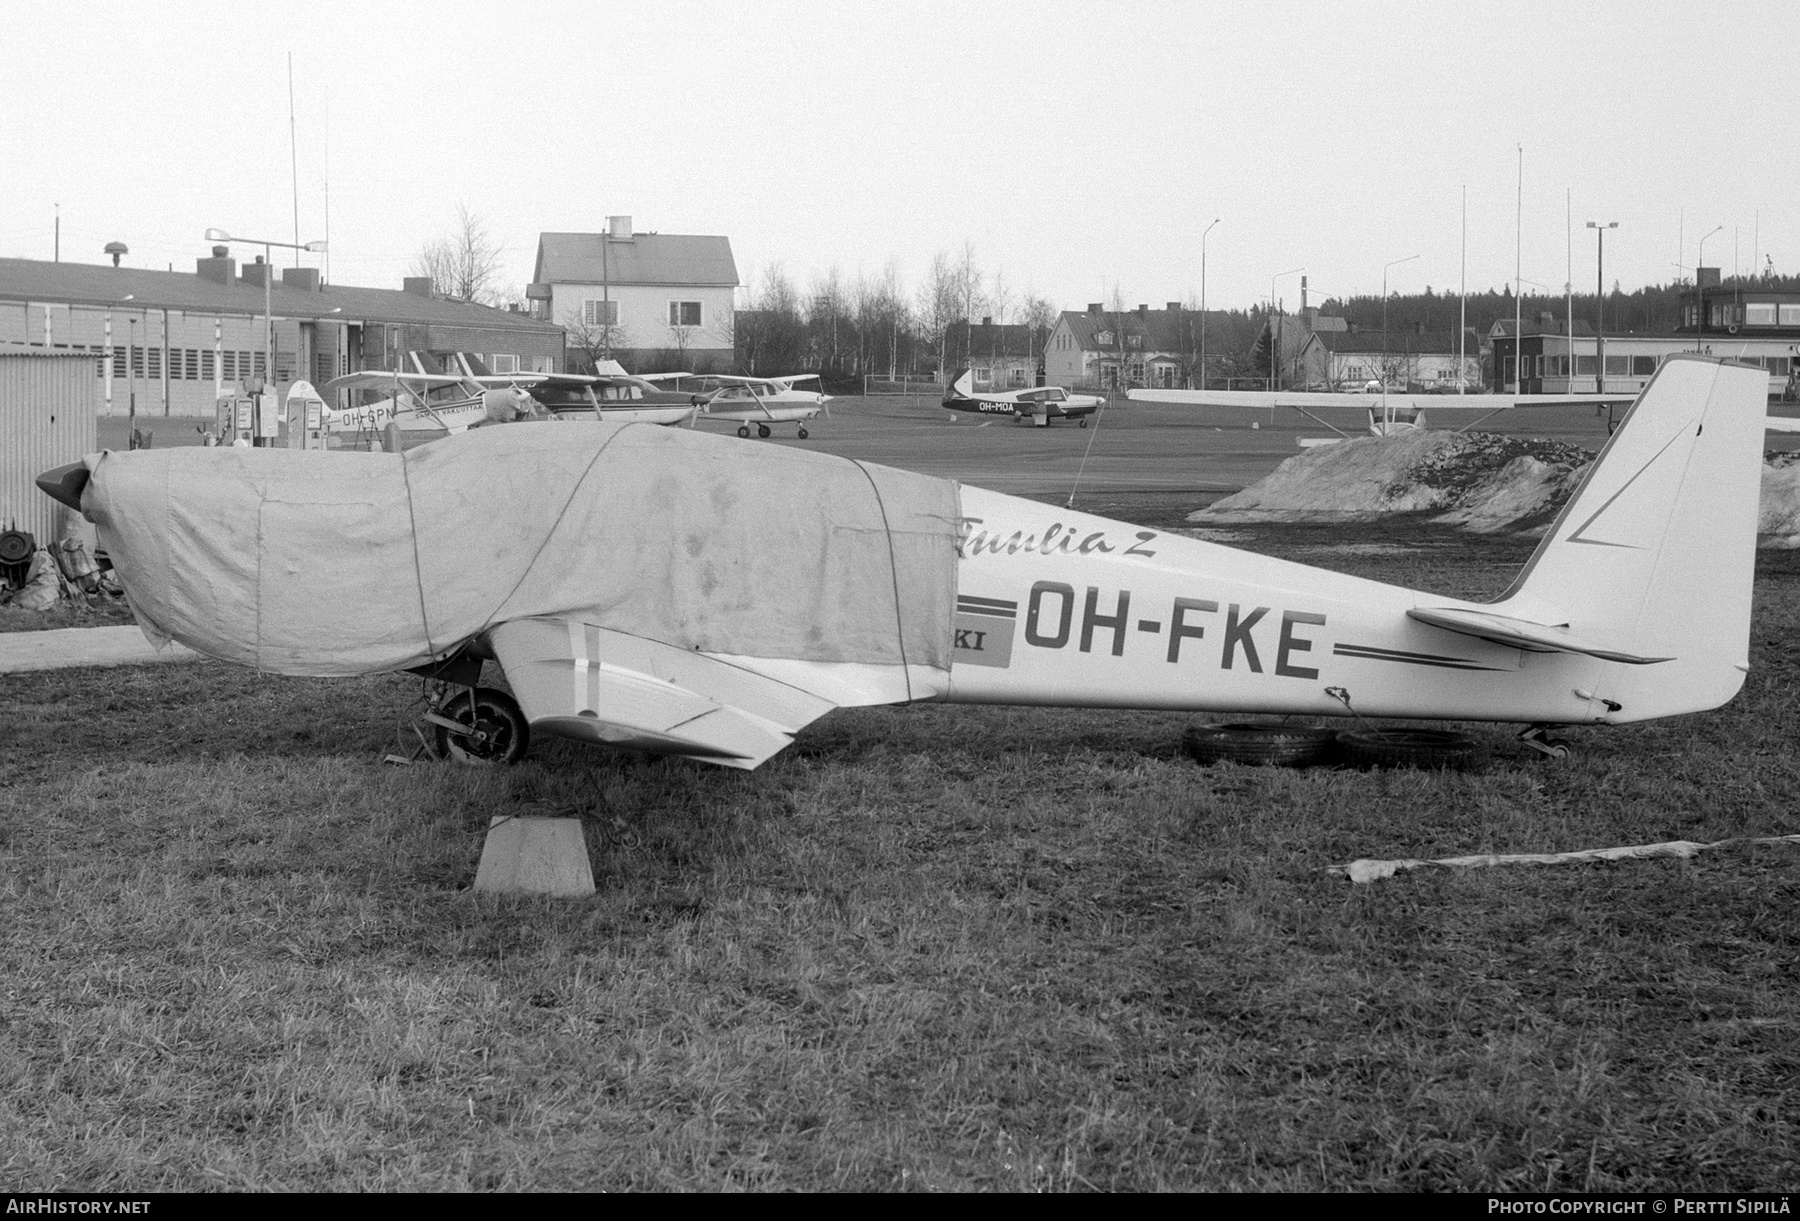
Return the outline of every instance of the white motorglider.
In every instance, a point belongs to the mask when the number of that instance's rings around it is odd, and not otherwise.
[[[517,759],[534,732],[751,768],[785,747],[800,728],[835,706],[941,702],[1517,722],[1528,726],[1611,725],[1707,710],[1731,700],[1746,679],[1767,370],[1683,355],[1660,367],[1510,589],[1497,602],[1472,602],[1385,584],[878,466],[786,447],[744,450],[699,433],[633,425],[479,430],[394,455],[185,448],[104,454],[41,476],[41,487],[94,520],[145,631],[220,658],[284,673],[328,676],[412,669],[440,680],[429,719],[442,751],[473,760]],[[477,684],[486,658],[497,659],[516,698]]]
[[[1135,388],[1127,390],[1128,400],[1252,411],[1292,410],[1343,437],[1351,435],[1315,413],[1329,408],[1353,408],[1368,415],[1368,431],[1379,436],[1425,426],[1425,411],[1481,413],[1459,426],[1458,431],[1467,431],[1497,412],[1521,408],[1591,406],[1610,413],[1616,408],[1628,406],[1637,398],[1636,392],[1617,394],[1480,394],[1458,395],[1401,393],[1378,390],[1353,392],[1235,391]]]
[[[1015,422],[1031,422],[1034,426],[1047,427],[1053,419],[1075,419],[1083,429],[1088,426],[1087,418],[1105,403],[1104,396],[1073,394],[1061,386],[1045,386],[1014,391],[977,392],[973,387],[973,371],[963,370],[946,393],[941,405],[949,411],[996,415],[1011,415]]]
[[[830,415],[829,403],[833,397],[820,390],[801,390],[798,383],[820,381],[820,374],[800,374],[766,378],[732,375],[678,373],[646,376],[650,380],[695,380],[706,397],[700,411],[703,418],[739,421],[738,437],[748,438],[753,424],[759,437],[768,438],[771,434],[770,424],[798,423],[797,436],[804,440],[810,435],[805,423],[821,414]]]

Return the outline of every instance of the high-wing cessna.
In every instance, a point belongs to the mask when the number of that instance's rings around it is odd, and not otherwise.
[[[703,418],[741,421],[736,434],[748,438],[753,423],[760,438],[771,436],[770,424],[798,423],[797,436],[805,440],[809,434],[805,424],[820,414],[830,415],[829,403],[832,397],[821,390],[800,390],[798,383],[820,380],[820,374],[801,374],[773,377],[678,373],[647,376],[652,380],[676,379],[697,381],[700,390],[708,396],[702,409]]]
[[[329,432],[380,434],[391,422],[404,431],[443,431],[455,434],[482,423],[506,421],[536,413],[530,400],[517,386],[538,374],[494,376],[478,360],[459,352],[446,357],[441,372],[427,366],[438,364],[417,352],[408,353],[409,369],[388,371],[369,370],[338,376],[323,387],[328,392],[368,393],[386,396],[341,409],[325,408],[325,424]]]
[[[323,677],[411,669],[439,679],[429,718],[441,751],[472,760],[516,759],[534,732],[751,768],[783,748],[800,728],[835,706],[951,702],[1607,725],[1711,709],[1734,697],[1746,675],[1767,375],[1762,368],[1684,354],[1662,364],[1508,592],[1484,604],[1385,584],[866,463],[790,448],[743,449],[697,432],[630,425],[480,429],[398,453],[179,448],[103,453],[40,477],[44,490],[93,519],[145,633],[262,670]],[[484,660],[497,660],[516,698],[478,684]]]
[[[1015,422],[1030,421],[1040,428],[1059,418],[1077,419],[1081,427],[1087,427],[1087,418],[1106,401],[1101,396],[1074,394],[1059,386],[1047,386],[1015,391],[977,393],[973,388],[973,371],[963,370],[953,383],[941,405],[952,411],[1013,416]]]
[[[627,374],[602,372],[597,374],[516,374],[519,384],[555,418],[567,420],[601,420],[622,423],[678,424],[690,422],[706,401],[706,396],[662,390],[648,380]]]

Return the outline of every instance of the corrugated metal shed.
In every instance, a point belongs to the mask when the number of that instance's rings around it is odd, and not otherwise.
[[[9,526],[30,531],[41,545],[57,541],[69,510],[44,495],[35,485],[37,474],[77,460],[97,449],[97,421],[92,356],[86,354],[0,353],[0,528]]]

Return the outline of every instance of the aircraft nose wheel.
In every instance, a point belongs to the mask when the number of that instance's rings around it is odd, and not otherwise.
[[[803,440],[808,438],[809,434],[808,430],[804,427],[800,427],[797,431],[798,438]]]
[[[465,765],[480,766],[517,763],[524,755],[529,745],[529,726],[517,703],[507,693],[491,688],[474,688],[471,708],[471,689],[464,688],[425,717],[432,727],[432,746],[437,757],[452,759]]]
[[[757,435],[761,438],[767,438],[772,434],[767,425],[763,425],[759,424],[757,430]]]
[[[737,430],[737,435],[741,438],[747,438],[751,435],[748,425],[741,425]]]

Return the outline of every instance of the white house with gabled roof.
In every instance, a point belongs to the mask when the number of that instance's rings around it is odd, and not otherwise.
[[[738,277],[728,237],[634,232],[630,216],[613,216],[604,233],[541,233],[533,280],[527,291],[537,315],[565,326],[571,362],[616,359],[634,373],[683,368],[700,372],[729,370],[734,358],[733,303]]]

